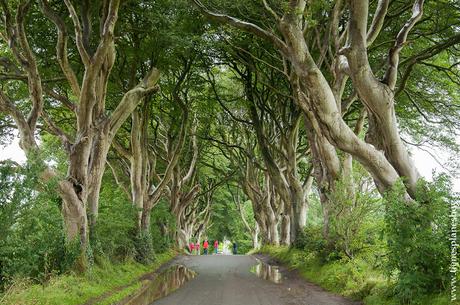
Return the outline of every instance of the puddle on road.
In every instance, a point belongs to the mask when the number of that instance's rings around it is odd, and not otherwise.
[[[259,277],[265,280],[268,280],[277,284],[282,282],[282,275],[280,271],[278,266],[270,265],[259,261],[259,263],[251,268],[250,271]]]
[[[178,265],[170,268],[161,273],[147,284],[138,294],[133,297],[125,304],[134,305],[148,305],[153,303],[153,302],[166,296],[173,292],[183,285],[188,281],[194,278],[198,274],[182,265]]]

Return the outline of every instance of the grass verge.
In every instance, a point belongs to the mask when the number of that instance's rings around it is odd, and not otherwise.
[[[4,295],[0,295],[0,304],[5,305],[27,305],[31,304],[38,305],[70,305],[82,304],[93,298],[96,298],[115,290],[117,291],[99,303],[109,304],[119,301],[140,287],[140,282],[133,282],[142,275],[153,271],[176,256],[177,252],[171,250],[162,254],[157,255],[154,263],[148,265],[144,265],[133,261],[129,261],[118,264],[112,264],[106,261],[95,266],[87,273],[83,275],[79,275],[72,273],[57,276],[51,279],[46,285],[32,284],[28,281],[23,279],[18,280],[6,291]]]
[[[264,246],[257,252],[269,255],[290,268],[298,270],[302,277],[324,288],[329,291],[357,300],[362,300],[364,304],[375,305],[397,305],[402,304],[396,299],[391,296],[391,288],[393,283],[386,278],[382,271],[374,269],[366,259],[359,257],[352,259],[336,261],[324,264],[314,254],[292,248],[284,247]],[[415,296],[410,304],[425,305],[446,305],[451,304],[448,292],[438,295]]]

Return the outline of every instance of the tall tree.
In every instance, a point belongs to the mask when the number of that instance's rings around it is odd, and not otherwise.
[[[2,36],[10,49],[18,66],[25,72],[29,94],[28,98],[31,102],[30,113],[26,119],[17,105],[21,101],[12,101],[3,90],[1,96],[1,110],[8,113],[14,119],[20,134],[21,147],[29,157],[40,151],[34,135],[38,119],[42,118],[50,128],[63,142],[69,161],[67,176],[59,181],[59,192],[63,201],[62,212],[66,229],[66,235],[69,242],[79,241],[81,248],[81,255],[77,267],[84,270],[86,266],[86,250],[89,241],[88,226],[94,226],[96,222],[100,187],[110,143],[119,128],[144,97],[157,89],[156,84],[159,78],[159,71],[152,67],[142,81],[124,94],[116,108],[109,115],[105,106],[107,87],[110,73],[115,61],[114,31],[118,16],[120,1],[103,1],[100,7],[102,14],[96,18],[100,26],[97,36],[92,34],[91,26],[93,21],[93,7],[87,0],[82,3],[80,17],[71,1],[64,1],[67,12],[71,17],[75,36],[76,45],[84,73],[80,81],[69,62],[67,53],[68,31],[62,12],[63,6],[54,7],[45,0],[39,3],[40,10],[56,27],[58,34],[56,49],[56,55],[64,77],[71,90],[71,98],[66,98],[52,89],[45,92],[37,61],[36,51],[29,43],[24,22],[34,5],[29,1],[22,1],[17,5],[14,14],[13,9],[6,1],[1,1],[4,24]],[[75,116],[74,134],[71,138],[49,118],[43,110],[45,96],[63,102]]]
[[[372,175],[378,187],[382,192],[390,188],[401,176],[404,180],[409,194],[414,197],[416,184],[419,175],[400,136],[395,113],[395,93],[400,53],[407,41],[408,34],[421,18],[423,11],[423,1],[414,1],[411,15],[395,37],[393,45],[387,52],[387,65],[382,81],[376,77],[369,61],[369,49],[380,33],[388,12],[389,0],[380,0],[376,6],[372,21],[368,28],[369,5],[367,1],[357,3],[353,1],[336,1],[330,11],[326,25],[326,35],[323,43],[316,44],[314,32],[322,28],[307,17],[323,10],[308,6],[305,1],[290,1],[286,6],[277,1],[273,3],[263,1],[265,10],[264,19],[274,21],[275,28],[264,28],[263,23],[243,21],[225,14],[211,12],[200,1],[193,1],[201,11],[211,19],[251,33],[271,43],[292,66],[291,84],[299,90],[296,102],[314,124],[318,127],[315,132],[326,141],[343,151],[349,153],[366,167]],[[350,84],[368,114],[368,135],[365,142],[358,137],[342,118],[342,103],[345,87]],[[332,60],[325,68],[323,64],[329,56]],[[316,60],[313,56],[316,50],[320,54]]]

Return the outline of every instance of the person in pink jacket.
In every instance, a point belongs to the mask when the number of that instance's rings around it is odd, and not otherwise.
[[[209,244],[207,239],[206,238],[203,244],[204,254],[206,255],[208,254],[208,250]]]

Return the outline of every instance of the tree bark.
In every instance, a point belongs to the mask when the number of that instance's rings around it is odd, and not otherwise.
[[[290,246],[291,244],[291,217],[288,215],[285,214],[281,216],[281,244],[286,246]]]

